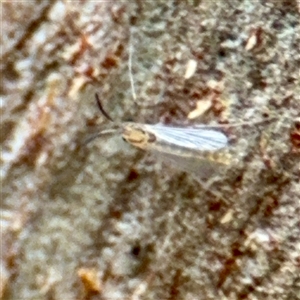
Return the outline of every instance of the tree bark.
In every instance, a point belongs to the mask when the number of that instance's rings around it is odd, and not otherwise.
[[[1,117],[2,170],[1,213],[1,261],[0,296],[4,299],[242,299],[300,299],[300,78],[299,74],[300,14],[296,1],[243,2],[239,1],[50,1],[2,2]],[[114,136],[101,136],[87,145],[86,141],[92,134],[114,127],[97,109],[94,99],[95,91],[99,94],[103,106],[116,123],[130,119],[140,123],[190,124],[188,116],[200,114],[194,123],[225,124],[222,129],[230,141],[228,151],[232,158],[229,164],[203,183],[190,173],[184,173],[176,169],[176,162],[167,165],[158,156],[135,148],[123,141],[118,130]],[[137,99],[133,97],[130,79],[132,75]],[[196,65],[196,70],[186,70],[190,65]]]

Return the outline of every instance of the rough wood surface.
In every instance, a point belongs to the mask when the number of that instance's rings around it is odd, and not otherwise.
[[[4,299],[100,299],[104,300],[127,299],[176,299],[180,300],[235,299],[293,300],[300,299],[300,83],[300,5],[296,0],[260,1],[138,1],[47,1],[1,2],[2,15],[1,54],[1,243],[0,296]],[[194,123],[222,123],[257,122],[276,115],[275,121],[249,126],[236,126],[225,130],[232,142],[232,152],[238,159],[223,172],[217,174],[203,186],[189,174],[181,172],[150,155],[125,144],[119,136],[100,138],[87,145],[83,144],[88,135],[111,126],[97,110],[94,100],[95,91],[99,94],[106,109],[116,121],[132,119],[142,122],[187,123],[187,117],[197,106],[205,105],[204,114]],[[128,55],[131,43],[133,49],[132,72],[138,98],[133,101],[128,70]],[[196,73],[188,79],[184,77],[189,60],[197,61]]]

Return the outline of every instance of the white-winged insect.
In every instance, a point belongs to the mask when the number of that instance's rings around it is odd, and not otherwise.
[[[117,132],[121,133],[124,140],[135,147],[157,154],[165,161],[171,162],[175,166],[185,171],[191,172],[202,178],[207,178],[216,170],[218,166],[227,165],[231,159],[228,153],[220,153],[220,150],[228,146],[228,137],[223,133],[206,125],[190,127],[178,127],[168,126],[161,124],[157,124],[153,125],[129,122],[125,122],[118,125],[118,129],[105,130],[91,137],[88,142],[101,135]],[[106,118],[113,122],[113,120],[104,109],[99,98],[98,94],[95,94],[96,100],[99,109]]]
[[[199,178],[207,178],[221,166],[228,165],[231,160],[231,155],[226,151],[219,151],[228,147],[228,138],[224,133],[216,129],[218,126],[199,125],[192,127],[178,127],[168,126],[161,124],[157,124],[153,125],[129,122],[125,122],[117,125],[118,129],[105,130],[91,137],[88,142],[101,135],[117,132],[121,133],[124,140],[136,147],[153,153],[161,157],[165,161],[169,162],[173,165],[185,171],[194,173]],[[133,99],[136,100],[136,95],[132,73],[132,56],[133,50],[131,40],[129,46],[129,62],[128,60],[129,75]],[[104,109],[97,93],[95,95],[96,101],[99,109],[106,118],[112,122],[114,122]]]

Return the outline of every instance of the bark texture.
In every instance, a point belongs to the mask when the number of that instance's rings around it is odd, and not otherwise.
[[[0,296],[4,299],[99,299],[103,300],[130,299],[172,299],[176,300],[239,299],[292,300],[300,299],[300,142],[300,5],[296,0],[252,1],[60,1],[2,2],[1,69],[1,243]],[[94,100],[95,91],[99,94],[105,108],[116,121],[132,119],[144,123],[188,124],[187,117],[196,107],[206,111],[194,123],[230,123],[266,121],[255,125],[223,127],[231,142],[230,152],[235,158],[229,166],[202,184],[190,174],[176,170],[176,165],[166,165],[157,158],[126,144],[119,135],[100,138],[86,145],[84,141],[93,133],[109,128],[111,124],[98,112]],[[128,54],[132,46],[132,74],[138,99],[133,100],[128,69]],[[192,77],[184,78],[190,60],[196,61],[197,67]]]

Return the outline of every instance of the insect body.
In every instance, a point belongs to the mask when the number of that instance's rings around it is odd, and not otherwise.
[[[168,153],[170,152],[183,155],[183,156],[201,151],[213,151],[218,150],[227,146],[228,138],[222,133],[215,130],[192,127],[171,127],[160,124],[152,125],[132,123],[125,123],[123,126],[123,130],[122,134],[124,139],[131,144],[139,148],[146,150],[155,150]]]
[[[124,140],[136,147],[149,151],[158,155],[165,161],[170,163],[185,171],[191,172],[201,177],[208,177],[216,170],[218,166],[227,165],[230,160],[229,154],[218,150],[225,148],[228,144],[228,140],[225,134],[217,130],[193,127],[173,127],[160,124],[153,125],[134,123],[124,123],[122,126],[122,135]]]
[[[159,156],[165,161],[167,161],[186,171],[195,173],[201,177],[208,177],[215,171],[217,166],[226,165],[230,162],[231,156],[226,152],[220,150],[226,149],[228,145],[228,139],[225,134],[209,126],[193,127],[174,127],[161,124],[152,125],[148,124],[132,123],[121,123],[118,130],[107,130],[100,133],[90,139],[91,140],[100,135],[115,132],[121,132],[123,139],[132,145],[138,148],[154,153]],[[96,100],[100,110],[109,120],[113,121],[103,108],[97,93]]]

